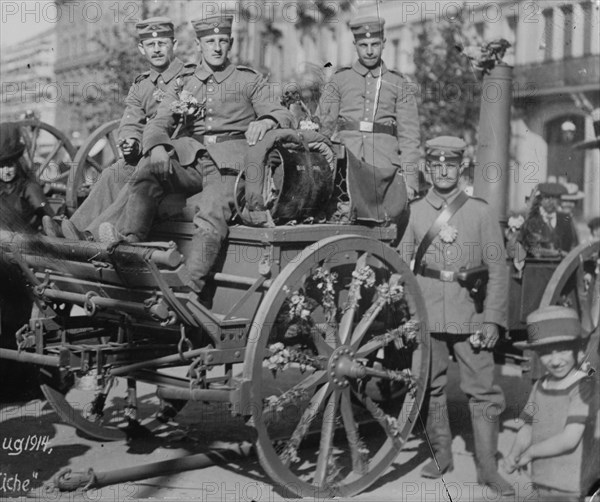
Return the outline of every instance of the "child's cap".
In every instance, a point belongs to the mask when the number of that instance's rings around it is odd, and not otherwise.
[[[559,306],[547,306],[536,310],[530,313],[527,317],[527,323],[528,341],[514,343],[515,347],[522,349],[526,348],[530,349],[556,343],[574,341],[580,340],[582,335],[582,329],[577,312],[570,308]]]

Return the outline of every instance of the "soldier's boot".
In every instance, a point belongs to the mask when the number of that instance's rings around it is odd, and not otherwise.
[[[422,468],[421,473],[422,478],[437,479],[441,478],[444,474],[453,470],[453,460],[451,448],[452,442],[452,438],[449,423],[447,405],[444,404],[439,407],[439,414],[437,408],[434,412],[430,409],[427,419],[426,430],[430,445],[434,452],[435,457]]]
[[[497,470],[497,450],[499,426],[498,420],[498,416],[492,417],[488,416],[482,411],[480,407],[475,406],[472,410],[472,423],[474,436],[475,456],[475,461],[477,473],[477,481],[479,484],[486,485],[496,492],[498,497],[510,497],[515,495],[514,487],[499,474]]]
[[[198,229],[193,236],[191,249],[187,256],[186,263],[190,273],[191,281],[190,287],[197,293],[200,293],[204,287],[207,276],[218,258],[221,245],[221,240],[217,234],[208,230],[202,229]]]

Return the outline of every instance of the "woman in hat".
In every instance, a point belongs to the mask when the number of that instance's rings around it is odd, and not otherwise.
[[[598,406],[598,395],[596,380],[582,369],[584,339],[577,312],[570,308],[559,306],[548,306],[532,312],[527,318],[528,341],[516,343],[516,347],[534,350],[538,355],[547,373],[535,383],[521,416],[524,424],[518,432],[511,450],[505,461],[506,471],[511,472],[532,463],[531,476],[542,500],[579,500],[580,495],[585,495],[596,480],[599,455],[597,440],[594,435]]]
[[[19,128],[15,122],[0,123],[0,227],[5,229],[30,232],[39,229],[41,218],[45,215],[53,216],[53,211],[49,205],[40,185],[29,177],[22,157],[25,146],[21,138]]]

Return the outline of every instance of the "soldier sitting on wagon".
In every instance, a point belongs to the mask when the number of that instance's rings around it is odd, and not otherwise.
[[[138,50],[149,64],[150,69],[137,76],[125,100],[126,108],[121,120],[118,132],[119,144],[124,157],[102,172],[100,178],[96,181],[90,194],[69,220],[63,220],[60,228],[52,218],[44,218],[44,231],[49,236],[63,236],[70,239],[91,240],[98,237],[98,226],[104,221],[116,221],[122,214],[128,195],[128,183],[141,156],[142,133],[146,124],[156,113],[158,106],[164,97],[167,85],[182,75],[192,73],[196,65],[192,63],[185,64],[173,54],[177,47],[173,23],[168,17],[156,17],[147,19],[136,24],[138,39]]]
[[[206,276],[217,258],[222,243],[228,233],[228,224],[234,204],[234,184],[249,145],[253,145],[264,138],[266,132],[277,127],[289,128],[292,123],[291,113],[270,97],[266,83],[261,75],[251,68],[233,65],[227,58],[233,42],[231,34],[233,16],[215,16],[191,21],[197,37],[196,43],[203,60],[195,72],[170,85],[154,119],[148,124],[143,136],[143,151],[146,156],[138,166],[139,173],[131,187],[131,193],[125,209],[125,221],[119,232],[111,223],[101,225],[100,230],[104,240],[137,242],[146,239],[153,222],[158,204],[168,193],[179,192],[189,196],[199,193],[196,199],[197,209],[194,219],[197,230],[193,237],[191,252],[187,258],[194,290],[199,291],[203,288]]]
[[[358,58],[352,66],[340,68],[324,87],[319,105],[319,115],[322,126],[320,132],[341,142],[346,148],[348,159],[348,183],[351,197],[358,207],[359,219],[385,219],[392,220],[404,210],[408,200],[412,200],[419,191],[418,165],[420,160],[420,129],[417,105],[410,81],[399,72],[388,69],[382,59],[382,53],[385,46],[384,21],[373,16],[356,20],[350,23]],[[372,185],[365,186],[364,181]]]
[[[54,214],[46,199],[41,186],[28,176],[22,155],[25,149],[25,145],[21,137],[18,124],[8,122],[0,124],[0,228],[11,230],[30,232],[35,231],[40,227],[41,218],[45,215],[50,216]]]

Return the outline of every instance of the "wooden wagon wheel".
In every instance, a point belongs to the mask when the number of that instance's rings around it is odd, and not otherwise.
[[[367,488],[388,469],[407,440],[420,411],[429,371],[430,346],[424,302],[415,278],[396,252],[384,243],[359,236],[339,236],[320,241],[306,249],[291,261],[277,277],[260,306],[250,331],[244,375],[251,383],[249,408],[246,412],[257,432],[256,448],[262,466],[271,477],[295,495],[316,497],[350,496]]]
[[[22,138],[26,146],[24,154],[33,175],[39,183],[51,183],[66,184],[68,179],[72,160],[76,150],[66,135],[56,128],[48,124],[35,119],[29,119],[16,122],[20,129]]]
[[[68,208],[72,211],[78,207],[80,200],[86,197],[90,188],[100,175],[102,171],[123,157],[117,143],[117,131],[121,120],[117,119],[106,123],[94,130],[77,152],[74,159],[74,171],[68,187],[66,199]]]
[[[599,266],[600,239],[591,242],[581,244],[571,251],[557,267],[546,287],[540,303],[540,307],[563,304],[572,307],[579,312],[583,328],[589,332],[598,326],[598,316],[600,288]]]

